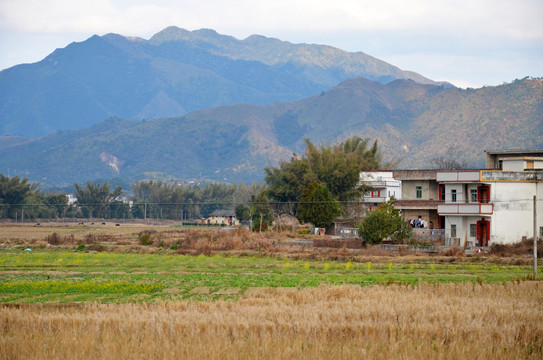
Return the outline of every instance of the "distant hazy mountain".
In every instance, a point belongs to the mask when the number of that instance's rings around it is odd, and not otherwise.
[[[185,116],[141,122],[113,118],[83,130],[57,132],[38,139],[0,137],[0,173],[24,176],[47,183],[60,184],[118,177],[130,180],[141,179],[210,179],[222,181],[263,180],[264,167],[303,151],[303,138],[309,138],[315,143],[333,143],[356,135],[378,140],[386,158],[403,159],[399,167],[428,167],[431,159],[453,146],[471,166],[482,166],[485,149],[528,148],[543,148],[543,80],[521,80],[500,86],[466,90],[421,84],[406,79],[384,84],[360,78],[345,81],[333,89],[297,102],[281,103],[265,106],[245,105],[231,105],[193,112]]]
[[[225,105],[246,103],[257,105],[264,105],[282,101],[296,101],[329,89],[348,78],[362,77],[384,83],[397,79],[410,79],[427,84],[436,84],[416,73],[405,71],[363,53],[350,53],[328,46],[291,43],[255,35],[243,40],[219,34],[212,30],[188,31],[171,26],[147,40],[110,34],[101,37],[96,35],[80,43],[73,43],[62,49],[58,49],[38,63],[15,66],[0,72],[0,135],[41,136],[57,130],[86,128],[112,116],[136,120],[181,116],[192,111]]]

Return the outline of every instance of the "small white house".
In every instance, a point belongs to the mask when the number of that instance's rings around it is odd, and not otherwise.
[[[440,185],[440,197],[443,202],[438,205],[438,215],[445,217],[445,238],[448,245],[488,246],[495,243],[502,244],[515,243],[521,241],[522,237],[531,238],[534,233],[534,195],[536,199],[535,207],[536,215],[536,236],[543,236],[543,188],[543,171],[527,170],[489,170],[471,170],[437,171],[437,181]],[[499,166],[503,169],[517,168],[518,157],[500,159]]]
[[[68,199],[68,203],[69,205],[73,205],[77,200],[77,198],[72,194],[66,194],[66,195]]]
[[[402,185],[401,181],[394,179],[392,171],[364,171],[360,173],[360,185],[366,185],[372,188],[363,195],[362,200],[370,209],[390,200],[392,196],[397,200],[401,199],[402,189]]]
[[[202,224],[213,225],[235,226],[239,226],[240,224],[239,220],[237,219],[233,210],[216,210],[207,218],[202,220]]]

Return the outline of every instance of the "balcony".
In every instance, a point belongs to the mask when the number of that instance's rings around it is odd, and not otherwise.
[[[365,203],[383,203],[387,201],[388,199],[388,197],[383,196],[377,197],[367,196],[363,196],[361,200]]]
[[[442,204],[438,205],[438,215],[442,216],[445,215],[493,215],[493,203],[449,203],[447,204]]]

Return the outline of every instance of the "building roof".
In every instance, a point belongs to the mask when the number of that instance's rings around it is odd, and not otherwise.
[[[437,177],[437,170],[425,169],[414,169],[410,170],[393,170],[394,178],[400,180],[435,180]]]
[[[500,150],[485,150],[484,152],[491,155],[513,155],[532,154],[538,154],[543,155],[543,149],[502,149]]]
[[[210,217],[235,217],[235,211],[233,210],[226,210],[220,209],[222,210],[217,210],[213,211],[210,215]]]

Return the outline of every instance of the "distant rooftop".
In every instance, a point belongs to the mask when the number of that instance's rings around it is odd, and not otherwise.
[[[504,154],[510,155],[531,154],[542,154],[543,156],[543,149],[503,149],[499,150],[485,150],[485,154],[486,153],[490,155],[495,155]]]

